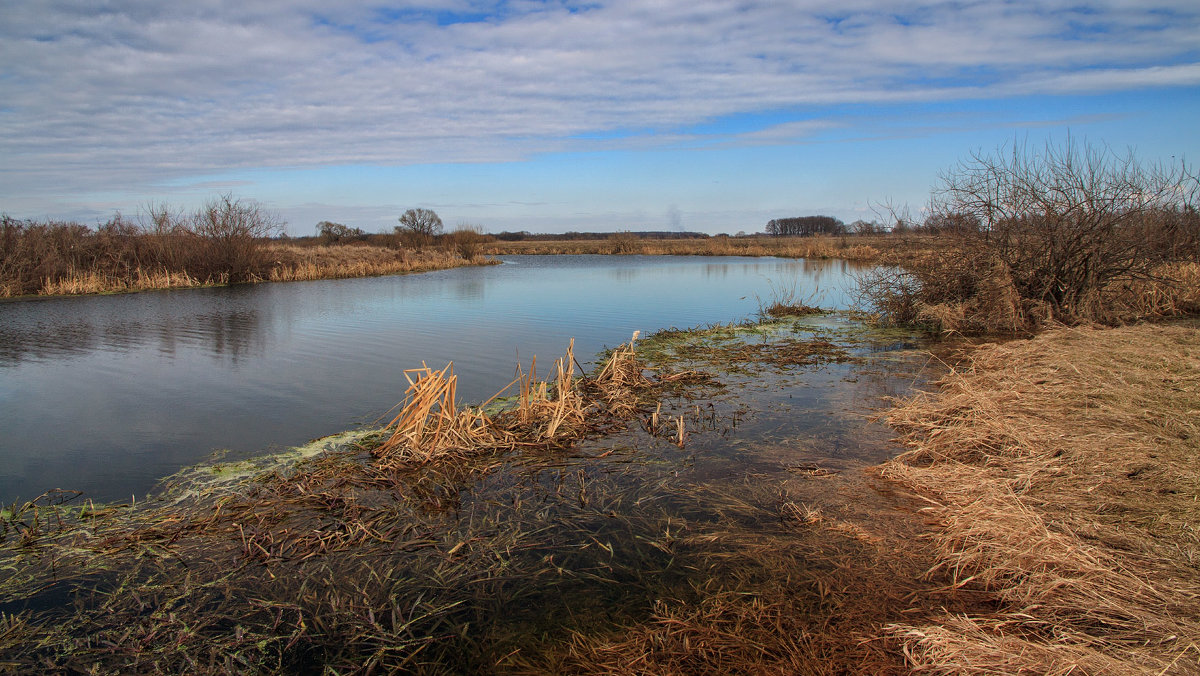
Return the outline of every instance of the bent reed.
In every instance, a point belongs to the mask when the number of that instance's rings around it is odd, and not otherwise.
[[[932,541],[941,553],[932,571],[951,575],[950,591],[974,593],[987,610],[945,614],[931,622],[891,624],[886,634],[901,641],[910,666],[925,673],[1099,674],[1103,673],[1200,674],[1200,533],[1200,505],[1200,342],[1195,322],[1185,325],[1145,325],[1111,329],[1057,327],[1031,340],[985,345],[973,350],[968,363],[942,380],[938,392],[918,395],[888,413],[887,421],[902,433],[907,452],[882,467],[882,475],[910,489],[927,502],[926,515],[937,522]]]

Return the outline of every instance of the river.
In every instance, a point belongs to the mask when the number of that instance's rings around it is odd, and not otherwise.
[[[404,397],[404,369],[454,362],[462,401],[484,400],[511,379],[516,363],[537,355],[548,365],[575,338],[577,356],[585,363],[603,349],[627,341],[632,332],[737,321],[751,316],[776,293],[795,292],[799,299],[828,308],[846,308],[855,268],[847,262],[725,257],[588,256],[508,256],[497,266],[463,268],[411,275],[0,303],[0,501],[31,498],[50,488],[77,489],[98,502],[144,496],[162,477],[223,450],[233,457],[247,457],[373,422]]]

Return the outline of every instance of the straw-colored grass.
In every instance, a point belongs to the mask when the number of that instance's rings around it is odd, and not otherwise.
[[[439,371],[426,367],[405,371],[409,385],[399,413],[383,428],[388,437],[370,452],[382,466],[398,467],[522,448],[559,448],[568,446],[587,434],[628,418],[647,405],[647,394],[657,384],[645,375],[634,348],[637,332],[630,342],[611,351],[593,378],[578,379],[572,339],[564,356],[554,362],[554,380],[538,381],[535,357],[527,372],[519,365],[517,377],[493,397],[476,408],[460,406],[456,399],[457,381],[452,364]],[[489,413],[492,403],[503,398],[514,385],[519,390],[513,401],[496,412]]]
[[[302,247],[273,243],[268,250],[274,258],[268,281],[301,281],[325,279],[368,277],[423,272],[472,265],[492,264],[496,262],[479,256],[466,260],[454,252],[441,249],[400,250],[371,246],[326,246]]]
[[[401,250],[372,246],[321,246],[305,247],[276,243],[265,246],[265,258],[271,262],[265,274],[250,278],[254,282],[280,282],[379,276],[416,273],[472,265],[496,264],[494,260],[481,256],[465,259],[455,252],[442,249]],[[131,277],[115,276],[88,270],[76,271],[57,279],[45,279],[38,295],[74,295],[129,292],[225,285],[229,283],[228,274],[209,277],[196,277],[180,271],[136,269]],[[0,297],[11,295],[0,285]]]
[[[132,278],[113,277],[96,271],[83,271],[73,272],[59,279],[46,279],[38,294],[43,295],[76,295],[184,288],[226,284],[229,280],[225,277],[208,280],[197,279],[182,271],[161,270],[153,271],[137,269]]]
[[[936,569],[950,574],[953,587],[975,592],[995,606],[991,612],[947,615],[933,623],[892,625],[890,634],[901,639],[911,666],[933,673],[1200,673],[1200,504],[1200,334],[1194,326],[1142,326],[1115,329],[1057,328],[1031,340],[977,348],[967,367],[944,378],[939,391],[904,402],[887,416],[911,450],[883,467],[883,474],[923,496],[940,528],[933,539],[941,554]]]
[[[889,247],[893,244],[887,237],[844,237],[824,236],[802,237],[716,237],[700,239],[644,239],[629,235],[600,240],[496,241],[485,246],[485,252],[491,254],[526,254],[549,255],[587,254],[680,255],[731,256],[775,256],[793,258],[835,258],[867,262],[875,261],[879,257],[881,248]]]

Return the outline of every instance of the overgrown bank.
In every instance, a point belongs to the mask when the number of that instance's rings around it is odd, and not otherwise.
[[[22,221],[0,216],[0,298],[30,295],[67,295],[122,292],[270,281],[288,281],[400,274],[491,263],[462,235],[447,236],[440,246],[402,246],[397,238],[387,238],[388,246],[373,246],[363,242],[334,246],[299,246],[272,238],[279,234],[280,222],[256,204],[226,196],[210,202],[193,213],[176,212],[164,206],[151,207],[142,218],[131,220],[118,215],[94,229],[78,223]]]
[[[986,607],[976,612],[944,614],[927,622],[890,624],[886,635],[902,640],[910,666],[931,673],[1101,673],[1200,674],[1200,505],[1200,332],[1191,324],[1143,325],[1113,329],[1057,328],[1030,340],[975,348],[967,365],[944,378],[937,392],[912,398],[887,414],[910,450],[882,467],[881,473],[927,500],[926,514],[937,521],[933,541],[940,553],[933,570],[951,575],[951,590],[970,593]]]

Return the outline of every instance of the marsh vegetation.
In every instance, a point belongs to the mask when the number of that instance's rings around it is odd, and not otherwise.
[[[0,520],[0,651],[9,670],[236,671],[607,673],[1200,673],[1200,538],[1195,497],[1200,490],[1200,354],[1195,319],[1137,325],[1200,311],[1200,246],[1196,176],[1186,167],[1144,167],[1133,158],[1069,144],[1032,153],[1023,148],[972,157],[945,174],[921,223],[900,217],[888,235],[647,239],[621,233],[602,240],[487,242],[465,234],[466,246],[528,253],[723,254],[853,258],[885,264],[862,277],[863,314],[824,314],[792,291],[761,302],[758,321],[659,331],[606,352],[589,373],[577,362],[572,343],[541,380],[535,358],[490,400],[463,405],[454,367],[409,369],[405,397],[383,427],[341,436],[294,455],[186,470],[148,504],[94,505],[62,491],[7,506]],[[866,418],[892,401],[885,418],[907,451],[888,445],[889,432]],[[919,342],[929,335],[983,335],[1003,342]]]
[[[911,590],[927,586],[906,563],[858,574],[859,564],[898,542],[883,525],[863,519],[862,501],[887,502],[854,469],[887,452],[877,448],[885,433],[852,416],[809,429],[786,424],[807,418],[790,407],[760,414],[746,409],[746,400],[722,397],[727,388],[758,387],[764,395],[813,386],[813,364],[827,365],[829,379],[883,377],[875,360],[903,358],[841,319],[820,323],[749,324],[664,334],[614,348],[586,375],[569,351],[539,380],[535,363],[519,367],[512,384],[493,401],[465,407],[455,400],[456,377],[451,368],[412,370],[408,393],[390,424],[282,458],[196,468],[176,476],[167,492],[144,504],[94,505],[54,494],[7,508],[4,518],[1,649],[8,669],[228,672],[296,670],[453,672],[744,671],[861,665],[897,670],[903,663],[879,645],[862,643],[871,616],[917,617],[896,587],[876,584],[901,570]],[[725,355],[737,341],[763,346],[812,344],[813,361],[766,363],[747,352],[727,371]],[[814,447],[814,462],[782,449],[791,443],[827,445],[846,434],[861,435],[846,458]],[[769,429],[779,455],[756,453],[753,429]],[[841,610],[840,632],[825,631],[830,610]],[[812,392],[814,406],[824,398],[825,388]]]
[[[370,237],[358,230],[329,221],[318,224],[319,237],[309,241],[279,240],[283,222],[258,204],[227,195],[211,200],[193,212],[179,211],[167,205],[151,205],[134,220],[118,214],[94,228],[71,222],[19,220],[0,216],[0,297],[31,295],[68,295],[207,286],[267,281],[288,281],[400,274],[484,263],[474,238],[458,233],[402,247],[399,236]]]

